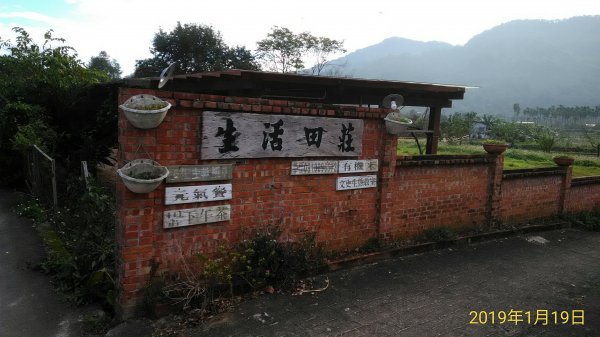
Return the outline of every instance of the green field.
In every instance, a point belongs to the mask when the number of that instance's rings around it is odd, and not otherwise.
[[[505,169],[518,169],[548,167],[557,166],[551,158],[565,154],[557,152],[547,153],[540,151],[513,149],[509,148],[505,153]],[[578,155],[568,154],[576,159],[573,168],[573,177],[592,176],[600,176],[600,158],[589,155]],[[483,154],[485,153],[481,145],[450,145],[444,142],[439,142],[438,154],[443,155],[472,154]],[[400,139],[398,145],[397,155],[419,155],[418,148],[414,140],[408,139]],[[420,145],[424,148],[424,142]]]

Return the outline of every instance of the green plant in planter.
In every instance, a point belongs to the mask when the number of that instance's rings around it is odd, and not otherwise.
[[[143,104],[135,104],[128,107],[132,109],[142,110],[146,110],[148,111],[153,110],[157,110],[165,108],[168,105],[167,102],[160,102],[158,103],[145,105]]]
[[[487,139],[483,141],[482,144],[500,145],[506,145],[507,143],[508,142],[498,139]]]
[[[159,178],[163,175],[159,172],[153,171],[146,171],[148,172],[143,172],[133,173],[129,176],[132,178],[143,180],[150,180]]]

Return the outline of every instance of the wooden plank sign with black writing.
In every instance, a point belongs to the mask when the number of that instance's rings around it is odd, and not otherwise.
[[[165,188],[165,205],[182,204],[189,203],[213,201],[227,200],[232,198],[232,184],[218,184],[216,185],[193,186],[171,187]]]
[[[192,165],[168,166],[169,172],[170,172],[166,179],[166,183],[192,182],[199,181],[207,181],[230,180],[232,179],[233,164],[219,164],[217,165]]]
[[[377,186],[377,175],[364,175],[362,176],[357,176],[341,177],[337,178],[337,183],[336,190],[350,190],[357,189],[372,188]]]
[[[163,228],[172,228],[211,223],[230,220],[231,214],[231,205],[219,205],[217,206],[203,207],[197,208],[167,211],[163,212]]]
[[[205,111],[202,118],[202,136],[201,159],[210,159],[257,158],[280,157],[317,157],[321,156],[346,157],[359,156],[362,152],[363,120],[356,119],[299,116]]]
[[[345,160],[339,161],[339,166],[338,173],[351,173],[374,172],[378,172],[378,159],[371,159],[369,160]]]
[[[336,174],[338,169],[338,161],[292,161],[291,170],[291,175],[306,175],[329,174]]]

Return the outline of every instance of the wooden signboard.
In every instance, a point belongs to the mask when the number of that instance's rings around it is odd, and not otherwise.
[[[336,174],[338,170],[338,161],[292,161],[291,170],[291,175],[306,175],[329,174]]]
[[[377,175],[364,175],[362,176],[357,176],[341,177],[337,178],[336,190],[350,190],[357,189],[372,188],[377,186]]]
[[[345,160],[339,161],[339,166],[338,173],[350,173],[373,172],[378,172],[378,159],[372,159],[370,160]]]
[[[232,184],[218,184],[216,185],[190,186],[176,187],[169,187],[165,188],[165,205],[182,204],[189,203],[224,200],[232,199]]]
[[[219,164],[217,165],[195,165],[173,166],[168,166],[169,172],[170,172],[166,179],[166,183],[192,182],[199,181],[207,181],[230,180],[232,179],[233,164]]]
[[[348,157],[359,156],[362,152],[363,120],[355,119],[259,114],[205,111],[202,120],[202,136],[201,159],[263,158],[272,157],[317,157],[321,156]]]
[[[179,210],[167,211],[163,212],[163,228],[171,228],[210,223],[230,220],[231,214],[231,205],[220,205],[218,206],[214,206]]]

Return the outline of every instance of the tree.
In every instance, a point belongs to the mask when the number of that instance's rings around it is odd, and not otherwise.
[[[251,52],[244,47],[237,46],[232,48],[226,45],[223,41],[220,33],[209,26],[193,24],[186,24],[182,25],[179,21],[172,32],[166,32],[161,29],[155,34],[150,51],[154,57],[136,61],[135,77],[158,76],[162,70],[171,63],[176,62],[177,66],[174,73],[178,74],[204,72],[231,69],[260,70],[259,66],[255,61]]]
[[[590,145],[595,151],[597,157],[600,157],[600,130],[594,130],[588,126],[584,126],[582,130],[582,133],[584,138]]]
[[[296,72],[304,67],[302,56],[307,50],[307,44],[305,39],[305,35],[299,35],[295,34],[287,28],[283,27],[273,26],[271,32],[267,34],[267,38],[257,42],[257,55],[266,65],[268,70],[277,72],[288,73],[292,71]]]
[[[477,119],[477,114],[474,112],[463,113],[457,112],[458,113],[451,114],[444,118],[441,123],[441,128],[442,136],[446,139],[449,144],[462,144],[462,141],[468,138],[473,124]]]
[[[521,112],[520,104],[518,103],[514,103],[513,106],[513,111],[516,119],[518,120],[520,112]]]
[[[339,41],[323,37],[317,37],[307,32],[296,34],[287,28],[283,27],[274,26],[268,34],[266,38],[257,42],[257,56],[265,64],[266,68],[272,71],[286,73],[293,72],[297,72],[304,68],[304,62],[303,58],[308,54],[313,54],[316,59],[316,63],[311,69],[313,74],[319,75],[329,63],[328,57],[337,52],[346,52],[343,48],[343,41]]]
[[[95,69],[107,74],[110,79],[115,80],[120,78],[122,72],[119,63],[115,59],[111,59],[105,51],[101,51],[98,55],[91,57],[89,62],[87,66],[90,69]]]
[[[347,51],[343,47],[343,41],[339,41],[330,39],[326,37],[312,37],[309,41],[309,50],[312,52],[316,59],[315,63],[311,69],[313,75],[320,75],[323,70],[328,66],[331,66],[329,58],[332,54],[339,52],[343,53]]]
[[[78,170],[80,160],[87,160],[93,165],[94,161],[101,161],[109,155],[111,147],[115,145],[117,137],[116,125],[117,111],[113,104],[105,104],[106,95],[97,95],[98,89],[94,93],[90,93],[94,85],[109,80],[107,75],[95,70],[86,68],[78,58],[75,49],[64,45],[64,39],[52,37],[52,29],[44,35],[44,45],[36,45],[25,30],[17,27],[12,29],[17,35],[15,44],[10,41],[0,41],[0,156],[7,165],[19,158],[19,150],[24,150],[34,144],[46,149],[58,162],[71,164]]]

